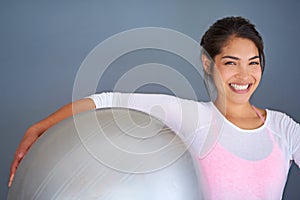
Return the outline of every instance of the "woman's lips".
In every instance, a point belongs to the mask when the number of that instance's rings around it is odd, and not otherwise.
[[[236,93],[240,94],[244,94],[248,92],[250,89],[252,85],[251,83],[249,84],[242,84],[234,83],[230,83],[229,85],[232,90]]]

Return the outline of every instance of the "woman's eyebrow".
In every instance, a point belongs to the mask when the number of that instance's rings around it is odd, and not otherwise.
[[[237,57],[231,56],[224,56],[220,59],[223,59],[228,58],[236,60],[241,60]]]
[[[256,59],[261,57],[259,57],[259,56],[255,56],[249,59],[250,60]]]

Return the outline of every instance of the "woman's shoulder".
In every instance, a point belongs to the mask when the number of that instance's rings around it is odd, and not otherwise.
[[[288,114],[282,111],[271,109],[265,109],[266,111],[266,115],[273,120],[279,121],[284,120],[293,120]]]
[[[299,129],[299,123],[296,121],[290,116],[284,112],[276,110],[268,109],[266,109],[267,115],[267,122],[270,128],[271,127],[274,131],[279,132],[288,132],[297,129]]]
[[[267,110],[269,116],[268,127],[283,143],[286,146],[290,153],[292,155],[298,152],[297,154],[298,156],[293,157],[297,159],[296,163],[299,165],[300,161],[299,159],[300,151],[300,126],[298,122],[284,112],[273,110]]]

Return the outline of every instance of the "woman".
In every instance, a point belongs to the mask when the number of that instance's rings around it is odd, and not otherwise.
[[[93,95],[87,98],[66,105],[48,117],[30,127],[25,134],[17,150],[11,169],[10,185],[18,165],[32,144],[50,127],[71,115],[96,108],[109,107],[128,107],[150,113],[164,121],[170,127],[180,133],[183,139],[193,138],[190,148],[197,154],[204,196],[208,199],[280,199],[282,195],[291,161],[294,160],[298,166],[300,162],[300,126],[286,115],[275,111],[259,109],[250,104],[250,98],[259,85],[264,68],[265,62],[262,38],[253,25],[247,20],[241,17],[226,17],[215,22],[207,31],[201,40],[202,52],[202,61],[205,73],[205,80],[209,91],[215,90],[216,92],[212,102],[199,102],[177,98],[172,96],[155,94],[137,94],[105,93]],[[161,109],[156,109],[157,105]]]

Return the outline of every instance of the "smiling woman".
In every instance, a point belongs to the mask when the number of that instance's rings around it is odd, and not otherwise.
[[[250,104],[250,98],[258,86],[260,82],[265,63],[265,59],[263,47],[263,41],[260,35],[256,30],[254,25],[249,22],[245,19],[240,17],[230,17],[219,20],[214,24],[210,28],[204,35],[201,41],[201,46],[204,48],[202,56],[202,61],[205,70],[206,84],[211,87],[215,87],[217,95],[214,103],[227,119],[239,127],[248,129],[260,127],[262,124],[261,120],[257,117],[257,114]],[[265,116],[265,110],[257,109],[261,114]]]
[[[210,102],[199,102],[161,94],[143,94],[107,93],[95,94],[81,100],[68,104],[46,118],[29,128],[19,146],[11,168],[10,185],[18,165],[32,144],[48,129],[62,120],[75,114],[88,110],[111,107],[123,107],[138,110],[155,116],[178,134],[184,142],[188,144],[189,148],[197,160],[198,167],[200,175],[201,189],[206,199],[216,200],[221,199],[246,199],[253,200],[260,199],[267,200],[280,199],[283,193],[291,161],[294,161],[299,167],[300,161],[300,125],[284,113],[267,109],[256,108],[249,100],[259,85],[265,66],[264,48],[262,39],[253,24],[241,17],[226,17],[215,22],[204,35],[201,41],[203,49],[201,57],[205,73],[205,81],[209,92],[214,91]]]

